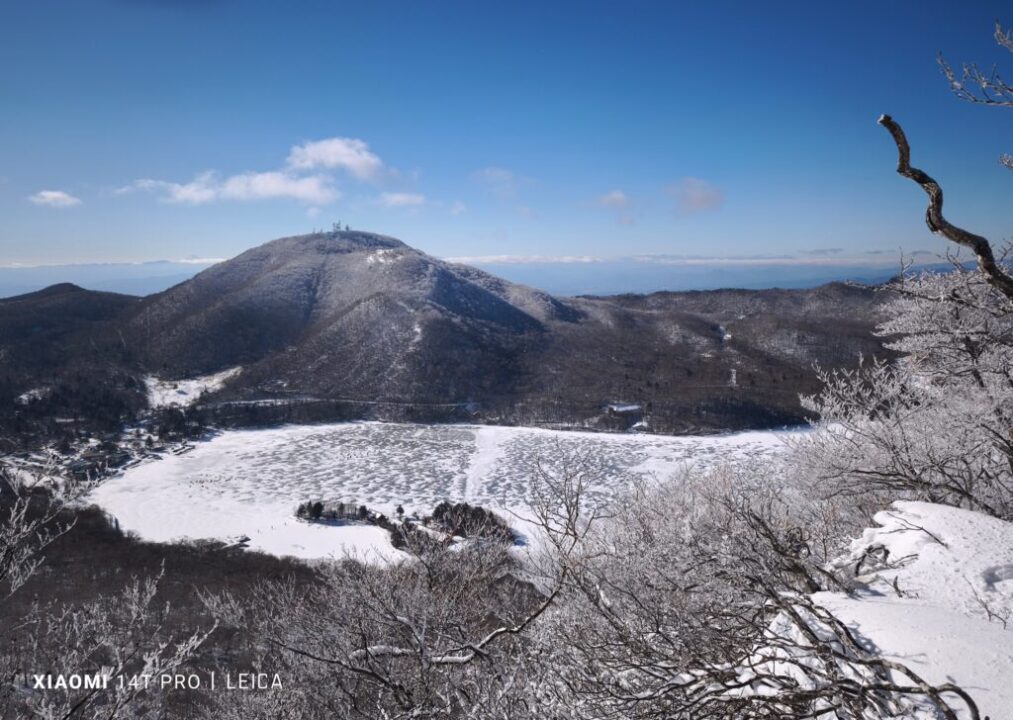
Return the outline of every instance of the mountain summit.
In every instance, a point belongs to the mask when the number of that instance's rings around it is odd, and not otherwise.
[[[550,322],[576,322],[579,313],[542,292],[507,283],[475,269],[448,264],[383,235],[348,231],[290,237],[269,242],[206,270],[188,281],[146,300],[129,323],[131,335],[142,349],[145,364],[171,375],[202,374],[234,366],[244,366],[244,383],[256,382],[257,387],[318,396],[378,400],[449,402],[470,401],[494,388],[509,395],[518,375],[517,353],[535,349]]]

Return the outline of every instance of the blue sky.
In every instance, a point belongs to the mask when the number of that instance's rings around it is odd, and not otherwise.
[[[922,191],[894,173],[895,150],[875,117],[887,111],[905,126],[914,149],[913,161],[944,183],[949,219],[1001,242],[1011,235],[1013,174],[997,165],[998,154],[1013,151],[1013,112],[963,104],[950,94],[934,59],[940,50],[953,62],[1001,63],[1013,76],[1013,57],[990,38],[996,18],[1013,26],[1009,3],[819,2],[267,2],[216,0],[30,1],[3,4],[0,40],[0,265],[229,257],[264,241],[341,222],[397,237],[441,257],[564,260],[663,255],[712,257],[785,256],[815,259],[945,249],[924,227]]]

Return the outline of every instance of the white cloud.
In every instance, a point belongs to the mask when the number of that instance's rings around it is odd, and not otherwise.
[[[158,194],[164,203],[198,205],[220,200],[252,201],[266,199],[287,198],[314,205],[327,204],[339,198],[341,193],[335,189],[331,177],[324,175],[296,176],[280,171],[252,172],[233,175],[221,180],[215,172],[206,172],[197,176],[189,183],[178,183],[149,179],[141,179],[115,192],[121,194],[139,190]]]
[[[630,203],[629,197],[620,189],[615,189],[597,198],[597,203],[602,206],[607,208],[622,209],[628,207]]]
[[[379,200],[380,204],[386,207],[418,207],[424,205],[426,200],[424,195],[415,193],[393,192],[386,192],[381,194]]]
[[[633,256],[627,259],[639,264],[675,266],[845,266],[896,265],[897,261],[889,258],[873,259],[866,257],[815,256],[800,256],[791,254],[762,256],[763,255],[747,256],[684,256],[660,254]]]
[[[320,214],[321,210],[320,208],[315,206],[311,206],[306,209],[306,216],[311,219],[316,217]]]
[[[691,214],[719,208],[724,203],[724,193],[707,181],[698,178],[684,177],[678,182],[667,187],[664,191],[675,200],[680,211],[685,214]]]
[[[582,264],[604,262],[603,258],[592,256],[557,256],[535,255],[490,255],[486,256],[461,256],[444,258],[447,262],[466,264],[482,264],[491,265],[514,264]]]
[[[188,257],[175,261],[182,264],[209,265],[223,262],[229,258],[220,257],[214,258],[203,258],[190,256],[192,257]]]
[[[115,195],[124,195],[139,191],[160,195],[163,202],[198,204],[215,199],[216,195],[214,188],[216,174],[210,171],[197,176],[189,183],[183,184],[147,178],[139,179],[114,191]]]
[[[290,169],[301,171],[323,168],[344,170],[360,180],[377,180],[384,167],[382,160],[370,150],[368,144],[363,140],[351,138],[334,137],[322,140],[306,142],[291,148],[286,164]]]
[[[490,166],[477,170],[474,174],[475,178],[482,182],[489,184],[506,184],[514,182],[514,175],[510,170],[500,167]]]
[[[217,195],[215,188],[217,182],[215,173],[211,172],[199,174],[192,182],[183,184],[153,179],[139,179],[129,185],[115,190],[116,194],[126,194],[136,190],[158,194],[164,202],[175,203],[199,204],[215,200]]]
[[[467,209],[466,205],[460,200],[455,200],[450,209],[450,214],[456,216],[463,214]]]
[[[476,171],[472,174],[473,179],[489,188],[492,193],[498,197],[503,198],[511,198],[517,191],[518,177],[511,171],[502,167],[490,166]]]
[[[36,205],[57,208],[67,208],[81,205],[82,201],[78,198],[64,191],[58,190],[42,190],[28,197],[29,201]]]
[[[615,212],[617,222],[625,225],[634,224],[633,216],[630,211],[632,201],[630,197],[620,189],[615,189],[595,199],[599,206],[609,209]]]
[[[330,178],[322,175],[295,177],[281,172],[274,171],[258,173],[252,172],[228,177],[222,185],[221,194],[225,199],[250,200],[286,197],[314,204],[325,204],[337,199],[341,195],[333,186]]]
[[[182,183],[156,179],[140,179],[114,192],[120,194],[141,191],[153,193],[166,203],[197,205],[224,200],[248,201],[281,198],[293,199],[311,206],[326,205],[340,198],[342,193],[336,188],[335,171],[344,171],[357,180],[376,181],[386,174],[393,175],[394,171],[386,169],[381,159],[369,149],[367,143],[359,139],[335,137],[316,141],[309,141],[292,147],[282,168],[264,172],[251,171],[222,177],[218,172],[210,171],[197,175],[190,182]],[[419,204],[408,201],[401,204]]]
[[[573,264],[577,265],[598,263],[611,264],[623,267],[638,265],[699,267],[770,267],[805,266],[866,268],[896,266],[898,260],[888,252],[885,257],[870,258],[867,254],[859,256],[810,256],[794,254],[770,255],[736,255],[720,256],[698,255],[650,254],[608,257],[584,255],[496,255],[444,257],[449,262],[485,266],[510,265]]]

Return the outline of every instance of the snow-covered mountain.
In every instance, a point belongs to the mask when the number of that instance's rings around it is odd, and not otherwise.
[[[559,299],[472,268],[440,261],[387,236],[348,231],[289,237],[270,242],[203,271],[193,279],[143,301],[126,326],[145,365],[169,377],[199,375],[239,366],[245,369],[222,395],[229,398],[298,397],[436,405],[457,403],[517,421],[573,422],[607,414],[609,405],[621,404],[628,416],[651,414],[664,426],[727,427],[797,420],[796,395],[812,388],[812,362],[833,366],[880,349],[868,334],[875,317],[875,300],[867,290],[832,285],[816,290]]]
[[[216,394],[218,401],[290,400],[352,403],[341,412],[384,418],[390,407],[413,408],[399,419],[436,419],[450,407],[456,415],[522,423],[592,423],[607,429],[624,429],[639,421],[666,432],[786,424],[801,419],[797,394],[817,389],[813,363],[835,368],[884,351],[870,331],[878,319],[879,298],[870,289],[833,284],[809,290],[720,291],[632,296],[559,298],[469,267],[433,258],[393,238],[349,230],[283,238],[252,249],[163,292],[134,302],[125,297],[83,337],[71,334],[65,355],[88,353],[142,376],[176,381],[242,367]],[[27,296],[0,301],[0,326],[6,310],[46,314],[38,300]],[[10,391],[23,394],[37,378],[18,379]],[[78,300],[91,294],[74,288]]]
[[[245,382],[262,389],[319,396],[455,402],[479,397],[485,389],[507,390],[517,381],[517,354],[533,347],[552,321],[575,322],[579,313],[544,293],[503,282],[474,269],[450,265],[415,250],[394,239],[366,233],[348,232],[283,238],[252,249],[146,301],[127,325],[146,362],[171,374],[203,373],[243,365]]]

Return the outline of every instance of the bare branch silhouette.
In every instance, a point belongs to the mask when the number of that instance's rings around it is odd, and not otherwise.
[[[896,143],[899,155],[897,173],[919,184],[929,197],[929,203],[926,213],[926,224],[932,232],[940,235],[957,244],[970,249],[976,255],[979,267],[986,277],[989,283],[1009,299],[1013,301],[1013,279],[1001,269],[996,260],[991,246],[987,239],[951,224],[943,217],[943,192],[939,183],[926,173],[910,164],[910,147],[902,128],[888,115],[882,115],[877,122],[888,130]]]

